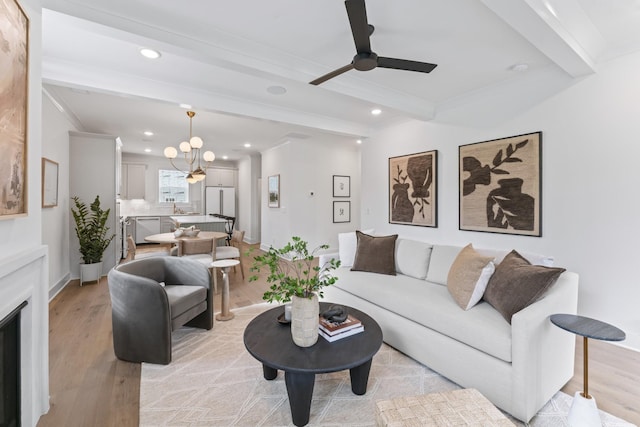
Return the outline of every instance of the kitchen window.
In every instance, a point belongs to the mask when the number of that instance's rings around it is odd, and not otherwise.
[[[165,170],[159,169],[159,202],[166,202],[171,203],[175,202],[184,203],[189,203],[189,185],[186,180],[185,174],[183,172],[171,170]]]

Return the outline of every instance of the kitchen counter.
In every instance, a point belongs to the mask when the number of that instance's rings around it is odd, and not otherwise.
[[[226,223],[226,220],[208,215],[179,215],[175,216],[169,216],[177,225],[182,226],[181,224],[189,223],[190,224],[216,223]]]

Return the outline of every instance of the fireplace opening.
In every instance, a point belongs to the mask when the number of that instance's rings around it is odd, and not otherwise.
[[[21,425],[20,415],[21,411],[20,400],[20,312],[28,303],[24,302],[6,317],[0,321],[0,426],[16,427]]]

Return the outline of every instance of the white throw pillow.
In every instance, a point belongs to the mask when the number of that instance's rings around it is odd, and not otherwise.
[[[355,231],[351,232],[343,233],[338,233],[338,249],[340,262],[342,267],[351,267],[353,266],[357,248],[357,239]],[[367,230],[362,230],[363,233],[367,234],[371,234],[375,231],[372,228]]]
[[[422,280],[426,277],[430,260],[431,253],[433,245],[428,243],[409,239],[399,238],[396,243],[395,253],[396,271],[399,273]]]

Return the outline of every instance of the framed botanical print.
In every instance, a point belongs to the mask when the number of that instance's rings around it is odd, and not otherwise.
[[[27,122],[28,98],[29,20],[18,3],[14,0],[0,1],[0,64],[2,64],[2,83],[0,87],[0,142],[0,176],[4,178],[0,180],[2,199],[0,203],[0,220],[18,216],[23,216],[27,214]]]
[[[333,223],[346,223],[350,222],[350,201],[333,201]]]
[[[459,151],[459,229],[464,230],[534,236],[541,237],[541,155],[542,131],[460,146]]]
[[[333,175],[333,197],[350,197],[350,176]]]
[[[418,153],[389,158],[389,223],[398,224],[437,227],[437,150]]]
[[[280,207],[280,175],[274,175],[268,177],[268,207],[272,207],[276,208]]]

